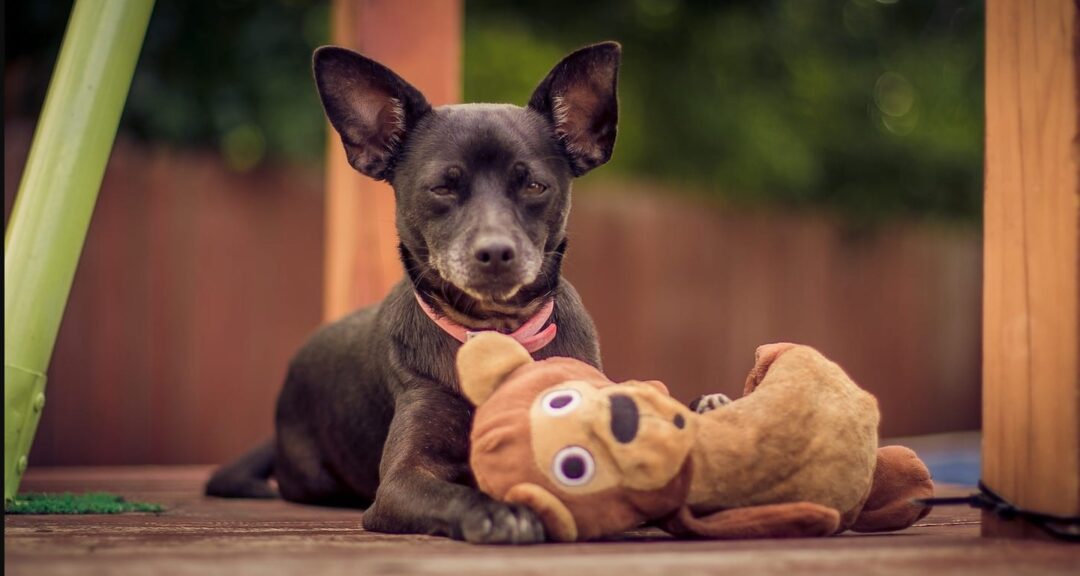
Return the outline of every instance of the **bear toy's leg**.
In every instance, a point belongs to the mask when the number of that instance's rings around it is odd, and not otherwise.
[[[786,503],[754,506],[724,510],[700,517],[695,516],[688,508],[684,507],[659,523],[660,528],[678,537],[689,538],[734,539],[769,538],[801,538],[829,536],[837,532],[840,524],[840,515],[835,509],[809,502]]]
[[[931,508],[912,502],[913,499],[932,497],[934,492],[933,482],[927,467],[912,450],[901,446],[887,446],[878,449],[876,464],[871,492],[861,512],[851,527],[855,532],[877,532],[897,530],[907,528],[928,514]]]

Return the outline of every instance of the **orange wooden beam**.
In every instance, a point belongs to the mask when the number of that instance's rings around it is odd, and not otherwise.
[[[1017,505],[1040,512],[1068,516],[1080,515],[1080,270],[1080,129],[1078,125],[1078,68],[1080,64],[1076,0],[991,0],[986,5],[986,108],[984,300],[983,479],[990,488]],[[983,535],[1034,536],[1041,532],[1018,522],[1004,522],[984,515]]]
[[[394,225],[395,204],[392,190],[386,183],[375,182],[360,175],[347,164],[339,137],[328,125],[328,148],[326,165],[324,303],[324,320],[333,320],[357,308],[379,301],[403,274],[397,253],[397,237]],[[458,102],[461,94],[461,47],[463,7],[460,0],[334,0],[332,11],[332,43],[357,51],[388,66],[421,91],[433,106]]]

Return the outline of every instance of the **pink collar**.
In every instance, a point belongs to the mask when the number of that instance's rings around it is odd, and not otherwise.
[[[551,316],[554,308],[554,299],[547,302],[536,314],[515,331],[507,334],[523,345],[530,354],[534,353],[548,345],[555,337],[557,332],[557,325],[553,322],[545,328],[541,329]],[[445,332],[460,342],[464,342],[481,331],[472,331],[448,318],[435,312],[417,293],[416,298],[421,308],[430,319],[434,322]]]

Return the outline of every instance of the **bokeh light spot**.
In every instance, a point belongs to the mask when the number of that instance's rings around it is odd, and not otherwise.
[[[877,79],[874,89],[874,101],[880,111],[886,115],[894,117],[900,117],[909,113],[914,106],[916,96],[914,87],[905,77],[894,72],[886,72]]]
[[[265,155],[266,142],[262,130],[257,126],[250,124],[245,124],[228,131],[222,139],[221,147],[222,153],[229,167],[240,172],[249,170],[259,163]]]

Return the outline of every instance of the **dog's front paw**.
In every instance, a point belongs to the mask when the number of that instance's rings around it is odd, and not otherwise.
[[[703,414],[710,411],[732,402],[730,398],[724,394],[720,393],[714,393],[700,396],[689,404],[689,408],[693,411],[699,414]]]
[[[461,520],[461,534],[464,540],[478,544],[528,544],[541,543],[546,539],[541,519],[531,509],[519,504],[507,504],[495,501],[489,501],[468,511]]]

